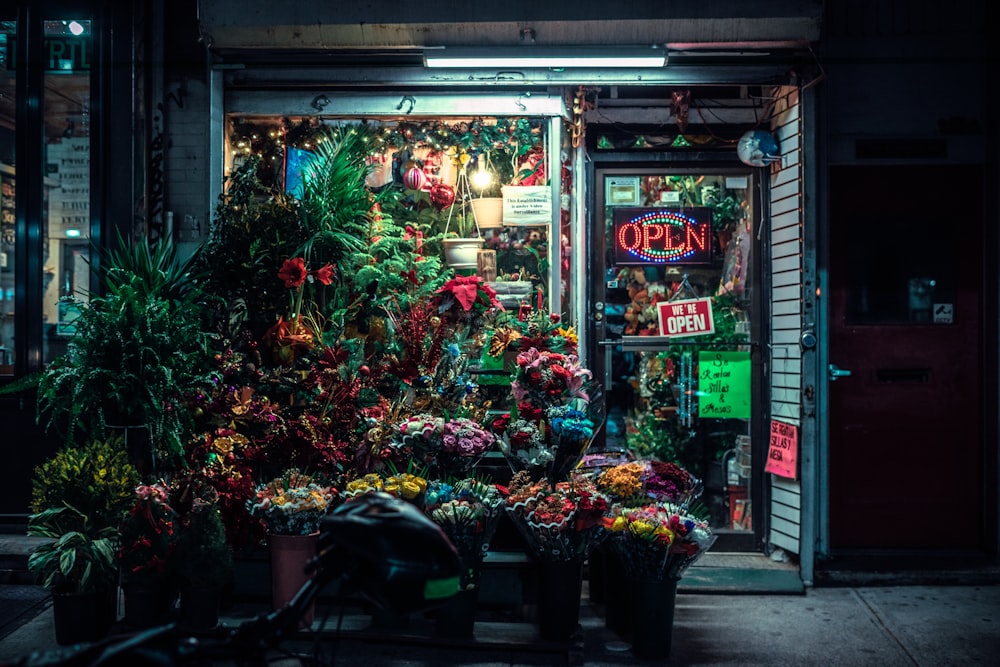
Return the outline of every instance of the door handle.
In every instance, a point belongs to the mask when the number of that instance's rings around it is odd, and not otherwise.
[[[843,370],[834,364],[828,364],[828,376],[830,381],[835,381],[839,378],[844,377],[848,377],[852,375],[852,372],[849,370]]]

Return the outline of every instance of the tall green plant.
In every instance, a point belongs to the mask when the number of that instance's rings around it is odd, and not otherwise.
[[[194,426],[188,404],[191,396],[215,379],[204,319],[203,293],[194,282],[184,263],[176,263],[176,251],[166,238],[149,249],[137,241],[109,254],[101,267],[106,294],[92,297],[89,301],[75,300],[82,313],[75,322],[76,330],[64,354],[52,361],[38,378],[38,421],[46,420],[46,429],[56,428],[71,445],[86,439],[107,437],[109,425],[140,424],[148,428],[151,440],[161,456],[181,457]]]

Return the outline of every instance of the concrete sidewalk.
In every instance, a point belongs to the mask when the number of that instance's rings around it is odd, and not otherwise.
[[[1000,586],[996,585],[910,586],[811,588],[798,595],[702,593],[682,590],[677,595],[671,657],[663,664],[723,667],[754,665],[907,666],[996,665],[1000,659]],[[476,641],[446,645],[430,642],[416,643],[388,634],[349,633],[337,643],[336,661],[338,665],[417,667],[436,665],[488,666],[515,665],[558,665],[594,667],[643,663],[632,656],[626,643],[604,627],[603,606],[587,602],[585,594],[578,642],[571,646],[499,641],[489,623],[476,623]],[[44,604],[39,614],[0,641],[0,663],[55,647],[50,603]],[[233,625],[261,611],[247,608],[234,610],[224,621]],[[333,629],[337,621],[334,615],[325,627]]]

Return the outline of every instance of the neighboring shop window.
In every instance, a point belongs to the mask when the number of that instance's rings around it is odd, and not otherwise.
[[[12,375],[14,371],[15,319],[15,272],[16,216],[15,209],[17,184],[16,177],[15,141],[16,103],[16,72],[13,67],[13,49],[16,42],[16,24],[13,20],[0,22],[0,375]]]
[[[90,163],[90,66],[94,54],[90,20],[45,20],[45,34],[49,59],[44,80],[44,96],[43,103],[46,167],[44,195],[47,199],[47,219],[43,219],[43,359],[46,363],[64,352],[68,341],[74,333],[74,322],[81,303],[89,299]]]
[[[751,431],[750,276],[748,269],[754,231],[750,176],[746,174],[624,174],[604,177],[605,231],[604,301],[606,342],[610,353],[607,437],[607,449],[627,450],[636,456],[680,464],[705,483],[702,499],[716,528],[751,530]]]

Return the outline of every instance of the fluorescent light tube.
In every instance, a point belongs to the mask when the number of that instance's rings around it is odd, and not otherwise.
[[[573,68],[648,68],[663,67],[666,63],[666,50],[659,47],[549,47],[519,46],[515,47],[441,47],[425,51],[424,61],[426,67],[453,68],[548,68],[552,69]]]

